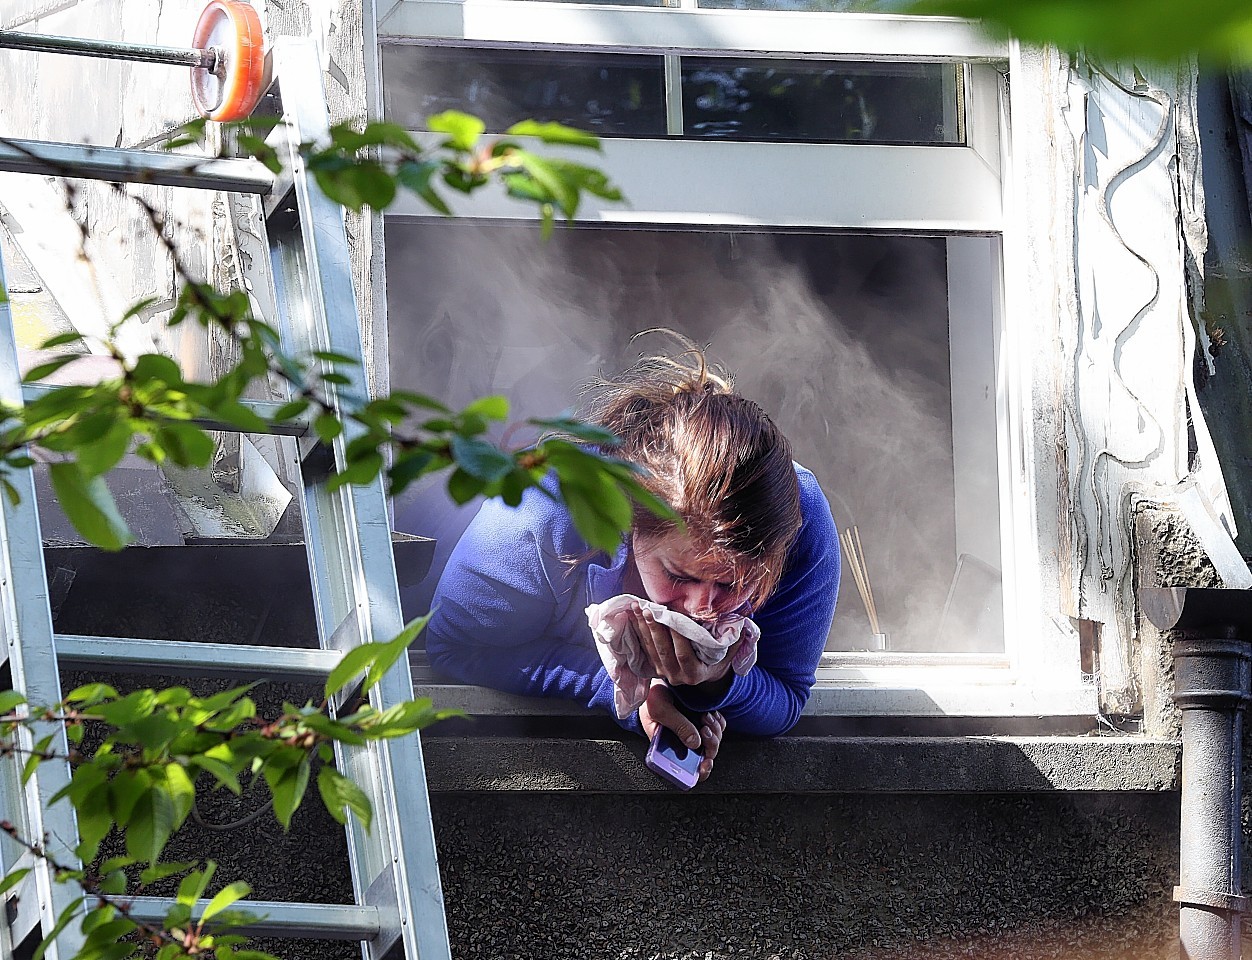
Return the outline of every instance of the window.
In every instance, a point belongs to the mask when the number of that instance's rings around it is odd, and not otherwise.
[[[577,225],[543,246],[507,197],[489,197],[474,205],[472,222],[435,220],[413,205],[389,214],[386,230],[391,376],[394,387],[420,387],[461,401],[486,392],[507,392],[522,414],[566,407],[575,382],[600,365],[616,367],[631,354],[625,338],[640,328],[663,324],[705,341],[739,374],[740,388],[774,413],[826,490],[838,523],[859,531],[879,629],[871,629],[869,592],[847,571],[810,714],[1091,715],[1095,691],[1082,680],[1075,643],[1059,642],[1038,612],[1033,512],[1023,496],[1022,409],[1014,403],[1031,360],[1016,352],[1003,303],[1013,284],[1006,272],[1007,90],[1003,80],[1009,52],[960,22],[859,14],[558,5],[525,0],[400,0],[380,16],[382,101],[390,118],[417,128],[424,113],[455,107],[481,113],[496,130],[526,115],[589,126],[605,137],[602,162],[631,200],[629,207],[588,204]],[[436,492],[420,489],[396,507],[401,523],[451,544],[468,518],[439,506]]]

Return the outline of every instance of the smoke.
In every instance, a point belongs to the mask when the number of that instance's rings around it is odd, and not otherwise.
[[[818,475],[840,526],[858,525],[881,622],[893,649],[936,649],[936,633],[956,564],[945,241],[931,238],[660,230],[562,229],[545,245],[528,225],[454,222],[390,222],[387,243],[392,387],[425,391],[459,405],[487,392],[509,395],[516,417],[553,414],[576,403],[578,385],[599,370],[618,370],[641,352],[668,349],[663,338],[628,343],[633,332],[666,326],[712,346],[709,354],[735,372],[738,390],[762,404],[793,442],[796,457]],[[456,509],[433,479],[396,502],[400,529],[440,539],[436,572],[476,508]],[[845,573],[831,649],[868,648],[869,626],[853,580]],[[429,602],[436,574],[405,600],[417,611]]]

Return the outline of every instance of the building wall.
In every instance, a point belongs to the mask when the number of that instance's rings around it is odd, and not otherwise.
[[[513,762],[517,775],[492,787],[466,791],[460,771],[473,762],[476,737],[452,729],[428,738],[433,815],[454,956],[578,960],[766,960],[949,958],[1140,960],[1169,957],[1178,915],[1169,893],[1177,880],[1178,802],[1175,779],[1139,780],[1133,792],[1057,792],[1043,776],[1009,778],[995,765],[972,767],[964,777],[975,793],[919,793],[907,770],[897,773],[903,793],[850,792],[858,771],[841,772],[845,792],[770,793],[789,771],[772,770],[764,743],[736,742],[739,770],[758,760],[755,792],[635,792],[645,773],[633,741],[601,770],[600,782],[578,790],[539,790],[524,763]],[[49,555],[49,568],[74,570],[71,587],[58,599],[57,631],[114,633],[221,643],[253,635],[263,623],[272,642],[304,646],[312,635],[310,601],[295,547],[188,548],[150,560],[165,576],[144,580],[105,558],[74,548]],[[342,901],[350,896],[343,832],[310,797],[288,836],[249,793],[209,798],[173,844],[171,857],[211,856],[222,876],[250,881],[258,898]],[[341,943],[268,943],[286,960],[351,960],[356,947]],[[264,711],[318,694],[309,687],[267,684],[256,693]],[[927,766],[969,763],[937,742]],[[817,756],[818,738],[799,739],[791,757]],[[568,740],[570,769],[581,764],[578,740]],[[238,560],[221,562],[219,549],[237,550]],[[515,757],[526,756],[525,740],[514,740]],[[144,677],[129,682],[167,682],[173,679]]]
[[[1168,890],[1176,878],[1176,794],[1006,794],[927,795],[861,794],[638,796],[624,792],[545,794],[439,792],[434,807],[454,949],[459,956],[785,958],[832,956],[1167,957],[1175,918]],[[1039,549],[1069,574],[1051,580],[1046,598],[1068,637],[1093,623],[1106,707],[1166,734],[1172,729],[1166,640],[1136,624],[1132,586],[1166,582],[1193,585],[1219,575],[1204,558],[1213,541],[1200,538],[1170,494],[1196,474],[1187,446],[1185,385],[1191,337],[1184,276],[1195,255],[1189,75],[1153,76],[1140,91],[1132,78],[1031,53],[1043,85],[1033,112],[1014,121],[1053,142],[1028,201],[1052,212],[1025,240],[1025,251],[1056,270],[1035,276],[1032,322],[1040,345],[1055,352],[1059,364],[1031,386],[1036,456],[1055,459],[1056,484],[1038,492],[1050,536]],[[33,71],[15,52],[0,52],[0,89],[33,91],[0,103],[0,121],[8,134],[141,146],[191,116],[182,78],[157,68],[40,56]],[[30,247],[27,285],[58,300],[48,324],[112,315],[142,294],[169,301],[172,266],[120,199],[101,189],[71,198],[96,236],[97,280],[59,273],[77,244],[72,228]],[[344,897],[346,877],[337,828],[316,816],[294,842],[284,842],[269,823],[248,828],[268,857],[244,852],[238,831],[188,833],[188,850],[206,846],[231,870],[256,877],[258,894]],[[48,7],[24,0],[0,18],[0,27],[182,44],[200,10],[127,0],[84,0]],[[271,34],[312,32],[324,39],[328,94],[335,119],[361,118],[366,111],[363,33],[357,6],[273,2],[267,10]],[[263,609],[204,586],[198,598],[181,591],[171,603],[198,639],[255,630]],[[48,184],[0,185],[5,228],[25,248],[50,212],[66,226],[64,197]],[[353,220],[358,295],[368,321],[383,326],[371,300],[378,263],[374,224]],[[1125,265],[1125,301],[1115,327],[1094,270],[1099,263]],[[220,237],[222,212],[203,199],[181,210],[193,232]],[[77,633],[100,627],[109,610],[98,601],[62,613]],[[192,245],[192,267],[206,275],[220,261],[214,245]],[[158,609],[150,593],[138,598],[114,591],[114,610]],[[308,947],[307,956],[352,956],[352,948]],[[1161,241],[1150,257],[1135,244],[1141,235]],[[145,326],[135,334],[137,348],[158,340]],[[1109,383],[1127,387],[1110,401]]]

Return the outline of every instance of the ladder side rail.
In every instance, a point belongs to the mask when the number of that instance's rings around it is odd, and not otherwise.
[[[302,349],[323,349],[364,358],[363,343],[350,274],[343,208],[316,188],[293,148],[301,142],[325,140],[329,125],[317,52],[311,41],[281,37],[274,50],[275,70],[283,100],[299,221],[299,246],[288,231],[275,229],[275,279],[289,288],[301,276],[308,286],[291,300],[304,303],[304,330],[293,314],[289,342]],[[408,960],[448,960],[450,953],[420,739],[417,735],[378,742],[369,751],[345,750],[346,774],[360,778],[374,805],[376,838],[367,839],[353,820],[351,847],[363,868],[370,853],[377,857],[380,839],[391,860],[390,869],[355,871],[363,901],[398,911],[400,937]],[[403,626],[382,477],[367,485],[348,485],[330,494],[322,483],[306,485],[304,502],[312,571],[322,641],[370,642],[391,639]],[[412,698],[413,691],[407,658],[401,658],[371,693],[380,710]],[[338,395],[368,396],[364,367],[343,371],[353,382],[334,391]],[[347,422],[343,435],[335,440],[336,460],[342,465],[344,445],[363,429]],[[389,956],[386,916],[383,936],[367,945],[372,960]],[[302,261],[304,270],[292,272],[294,261]],[[341,626],[355,622],[356,630],[344,631]]]
[[[306,435],[310,428],[310,419],[306,416],[299,416],[287,422],[275,424],[265,432],[270,435],[301,437]],[[240,404],[259,416],[269,419],[273,418],[283,404],[277,402],[244,398],[240,400]],[[57,385],[44,383],[28,383],[22,385],[21,390],[23,401],[28,403],[38,399],[57,389]],[[239,433],[250,432],[232,424],[210,419],[196,418],[188,421],[206,430]]]
[[[59,177],[71,176],[75,179],[98,180],[250,193],[267,196],[274,188],[275,176],[258,161],[250,159],[204,157],[160,151],[2,138],[0,142],[0,172],[13,172]]]
[[[20,497],[16,507],[5,497],[0,512],[0,624],[14,687],[21,690],[33,705],[56,705],[62,698],[53,638],[53,631],[33,471],[25,468],[9,476]],[[46,760],[39,764],[25,786],[21,787],[22,756],[9,758],[4,777],[24,807],[24,816],[17,825],[26,832],[25,840],[42,845],[49,857],[66,868],[82,866],[74,852],[79,842],[75,812],[69,802],[48,803],[71,780],[68,760]],[[37,859],[27,880],[33,880],[35,898],[39,907],[39,925],[45,933],[51,930],[62,911],[81,900],[81,892],[72,884],[57,884],[48,860]],[[21,378],[11,311],[7,300],[0,304],[0,400],[21,405]],[[39,724],[34,734],[22,732],[17,739],[20,748],[29,749],[40,737],[51,734],[50,752],[66,758],[70,748],[62,723]],[[53,960],[74,955],[83,942],[77,923],[69,924],[45,956]],[[0,285],[4,285],[4,269],[0,261]]]

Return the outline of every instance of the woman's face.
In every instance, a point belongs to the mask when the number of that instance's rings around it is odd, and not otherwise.
[[[694,544],[686,533],[671,532],[658,537],[635,536],[633,540],[634,563],[647,598],[668,608],[682,613],[698,621],[712,621],[743,606],[749,598],[750,586],[734,587],[737,580],[735,565],[722,558],[711,556]]]

